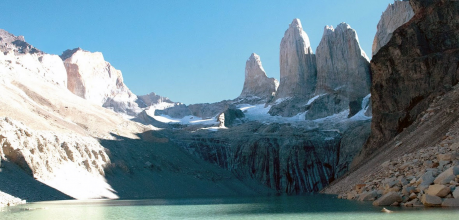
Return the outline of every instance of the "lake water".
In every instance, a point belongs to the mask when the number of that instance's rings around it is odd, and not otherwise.
[[[0,219],[5,220],[35,219],[34,220],[64,219],[68,220],[77,219],[176,219],[306,219],[320,220],[325,219],[347,219],[351,220],[388,219],[418,220],[447,219],[458,219],[459,209],[435,208],[409,208],[389,207],[394,213],[381,213],[381,207],[374,207],[369,203],[343,200],[339,200],[327,195],[310,195],[304,196],[259,197],[255,198],[212,198],[178,199],[126,200],[66,201],[40,202],[0,209]]]

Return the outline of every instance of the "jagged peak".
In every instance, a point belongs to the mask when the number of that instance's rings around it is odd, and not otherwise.
[[[67,59],[74,55],[76,52],[80,51],[89,52],[82,49],[83,48],[77,47],[79,48],[69,49],[65,50],[62,54],[61,56],[60,54],[60,58],[65,61]]]

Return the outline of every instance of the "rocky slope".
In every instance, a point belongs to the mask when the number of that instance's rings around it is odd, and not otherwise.
[[[414,16],[414,12],[408,0],[403,0],[401,1],[397,0],[392,4],[390,4],[381,16],[381,18],[377,26],[377,32],[374,39],[372,47],[372,55],[374,56],[380,49],[382,47],[388,43],[392,36],[394,31],[401,26],[410,20]]]
[[[424,1],[410,1],[416,14],[410,21],[395,31],[390,41],[372,58],[371,67],[373,74],[372,88],[373,114],[372,134],[363,154],[368,155],[411,125],[422,111],[426,110],[434,98],[450,90],[459,80],[457,68],[459,41],[457,26],[459,19],[457,3],[453,2],[432,2],[428,4]],[[421,7],[417,6],[422,3],[427,5]]]
[[[375,205],[390,205],[395,202],[406,205],[445,206],[458,206],[458,200],[455,195],[456,182],[457,146],[458,121],[459,117],[456,113],[458,109],[459,92],[457,67],[459,56],[458,32],[456,27],[459,22],[459,3],[454,1],[433,1],[411,0],[410,3],[415,13],[414,17],[395,31],[388,44],[380,49],[371,62],[373,77],[372,93],[373,103],[373,118],[370,138],[355,163],[359,162],[354,170],[326,189],[326,193],[345,193],[347,198],[354,197],[376,199]]]
[[[233,174],[219,167],[195,158],[164,137],[157,133],[158,129],[150,125],[146,126],[127,120],[114,112],[75,95],[65,88],[57,85],[41,75],[34,67],[37,60],[29,61],[30,54],[10,52],[0,53],[0,156],[1,165],[0,180],[1,202],[13,201],[9,195],[30,201],[78,198],[145,198],[198,196],[265,195],[273,191],[252,180],[241,181]]]
[[[275,94],[279,85],[278,81],[273,78],[268,78],[265,71],[262,66],[260,58],[256,53],[252,53],[249,59],[247,60],[245,70],[245,80],[243,88],[239,98],[244,99],[254,99],[265,104],[268,100],[269,102]]]
[[[274,99],[297,97],[304,99],[312,98],[315,88],[317,74],[316,63],[316,58],[310,45],[309,38],[303,30],[301,23],[299,19],[294,19],[285,32],[280,45],[280,82],[278,90]]]
[[[73,93],[98,105],[114,110],[115,112],[119,112],[134,116],[141,111],[136,102],[137,96],[132,93],[123,82],[121,71],[115,69],[111,64],[104,60],[102,53],[98,52],[93,53],[78,48],[65,51],[61,56],[67,72],[68,81],[67,88]]]

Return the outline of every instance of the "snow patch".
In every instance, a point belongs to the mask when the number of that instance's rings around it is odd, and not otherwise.
[[[365,115],[365,113],[368,109],[369,107],[369,103],[371,96],[371,94],[368,94],[362,101],[362,107],[361,105],[362,110],[361,110],[356,114],[352,117],[349,119],[354,120],[368,120],[372,118]]]

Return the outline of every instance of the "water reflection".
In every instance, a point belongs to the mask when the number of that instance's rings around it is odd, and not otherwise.
[[[406,220],[413,219],[419,220],[424,219],[456,219],[459,213],[458,209],[446,209],[436,208],[432,209],[418,208],[389,208],[395,212],[390,214],[380,212],[381,208],[372,206],[371,203],[359,203],[354,201],[338,200],[326,195],[312,195],[310,196],[292,196],[249,198],[222,198],[166,199],[140,200],[103,200],[81,201],[61,201],[33,203],[22,206],[7,208],[4,212],[0,212],[0,219],[87,219],[281,219],[350,219],[354,220],[363,219],[402,219]]]

